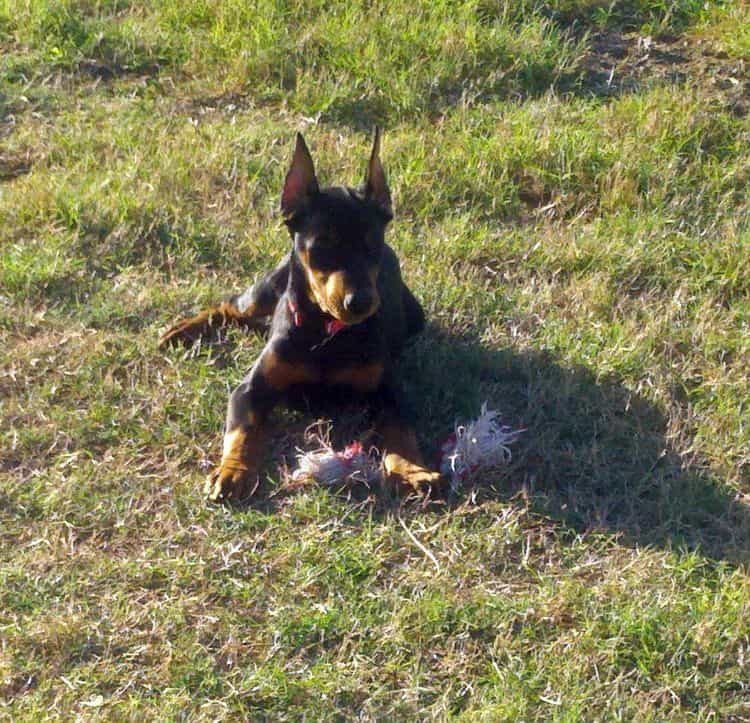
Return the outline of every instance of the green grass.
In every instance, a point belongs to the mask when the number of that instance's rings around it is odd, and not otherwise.
[[[10,720],[71,719],[368,719],[742,721],[750,717],[750,335],[750,142],[747,7],[741,2],[555,0],[551,2],[351,3],[137,0],[0,1],[0,716]],[[401,375],[418,412],[420,437],[428,451],[486,399],[525,432],[507,469],[483,477],[452,504],[430,508],[335,495],[319,488],[283,491],[281,462],[291,463],[305,423],[284,415],[265,469],[276,496],[244,509],[209,508],[201,498],[202,478],[218,457],[226,396],[262,348],[261,337],[232,332],[226,341],[184,353],[157,350],[158,334],[175,318],[242,287],[281,257],[288,245],[276,208],[295,130],[304,129],[323,182],[357,182],[363,174],[372,124],[385,126],[384,158],[397,208],[389,239],[432,324],[402,359]]]

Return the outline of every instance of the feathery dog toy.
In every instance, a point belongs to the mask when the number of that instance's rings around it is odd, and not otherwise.
[[[271,317],[269,340],[260,357],[229,399],[221,462],[206,480],[205,491],[210,500],[240,500],[255,489],[269,412],[282,401],[296,407],[308,400],[336,397],[361,399],[373,411],[387,479],[403,491],[426,494],[442,492],[446,479],[425,466],[392,367],[406,339],[424,327],[423,309],[401,279],[398,258],[384,240],[385,229],[392,217],[391,197],[379,156],[380,136],[377,128],[365,180],[359,188],[319,187],[311,157],[302,135],[298,134],[292,162],[282,190],[281,210],[292,240],[292,249],[277,267],[242,294],[173,326],[161,337],[161,346],[174,341],[192,341],[214,328],[230,324],[252,327]]]
[[[494,410],[488,410],[486,401],[481,408],[480,417],[465,424],[456,424],[453,431],[440,448],[439,470],[445,475],[450,477],[452,493],[457,493],[462,483],[477,473],[499,467],[510,462],[512,455],[509,445],[513,444],[524,430],[515,430],[501,422],[500,413]]]

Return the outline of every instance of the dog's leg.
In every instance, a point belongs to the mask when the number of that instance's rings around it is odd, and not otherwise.
[[[262,326],[263,318],[273,311],[273,306],[268,313],[264,310],[253,307],[246,312],[242,311],[230,300],[204,310],[195,316],[182,319],[169,328],[160,338],[159,345],[163,347],[178,342],[186,344],[193,343],[198,339],[226,326],[235,325],[250,328]]]
[[[235,296],[217,306],[207,309],[192,317],[180,320],[161,336],[159,345],[164,346],[177,342],[192,343],[202,336],[229,325],[234,325],[247,328],[261,328],[266,318],[272,315],[279,298],[286,286],[289,267],[289,255],[271,273],[267,274],[243,293]]]
[[[413,426],[408,422],[403,410],[400,392],[393,381],[387,381],[380,391],[380,397],[385,403],[376,423],[376,432],[380,438],[387,483],[395,487],[402,495],[417,494],[424,496],[441,496],[447,488],[447,481],[440,473],[427,468],[419,448]]]
[[[210,501],[241,500],[254,491],[263,450],[268,414],[291,385],[318,382],[320,373],[302,362],[287,361],[269,344],[250,372],[229,398],[222,457],[219,466],[206,480],[204,491]]]

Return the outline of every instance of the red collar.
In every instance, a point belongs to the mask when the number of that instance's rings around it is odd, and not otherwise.
[[[325,326],[326,332],[329,337],[333,336],[349,325],[338,319],[333,318],[326,321]],[[303,322],[303,316],[298,307],[289,297],[288,300],[288,308],[292,316],[294,325],[297,327],[301,326]]]

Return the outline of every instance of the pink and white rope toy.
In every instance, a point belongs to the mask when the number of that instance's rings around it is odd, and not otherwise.
[[[365,452],[360,442],[356,441],[349,444],[343,451],[337,452],[329,445],[321,440],[321,445],[318,449],[308,452],[301,451],[297,456],[297,468],[292,475],[292,479],[297,482],[312,479],[324,485],[342,484],[359,482],[369,485],[379,482],[382,478],[381,464]]]

